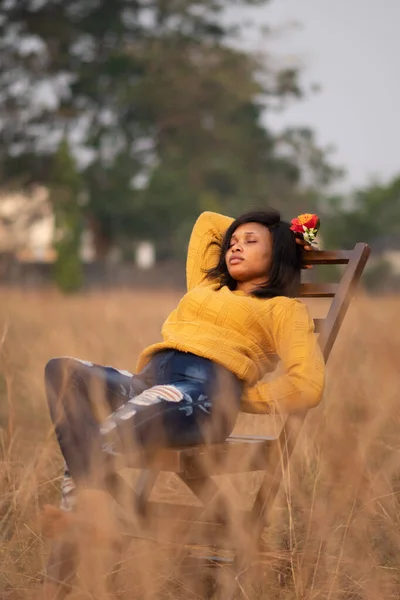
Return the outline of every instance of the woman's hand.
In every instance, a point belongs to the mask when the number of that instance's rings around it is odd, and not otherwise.
[[[311,252],[318,251],[318,248],[306,242],[303,238],[299,237],[296,236],[296,243],[302,246],[302,247],[304,251]],[[304,265],[304,268],[308,269],[312,268],[312,265]]]

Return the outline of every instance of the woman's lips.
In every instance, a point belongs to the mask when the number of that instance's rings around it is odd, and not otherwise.
[[[244,259],[240,257],[236,256],[231,258],[230,257],[229,263],[232,264],[237,264],[243,261]]]

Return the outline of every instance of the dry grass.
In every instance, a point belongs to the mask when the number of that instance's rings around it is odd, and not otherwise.
[[[400,346],[400,299],[360,299],[353,304],[330,360],[326,396],[323,404],[309,415],[275,508],[270,533],[271,557],[282,557],[281,561],[272,560],[254,584],[238,592],[244,597],[295,599],[387,600],[400,597],[400,505],[399,366]],[[48,358],[58,355],[76,356],[133,370],[140,349],[158,339],[162,321],[179,299],[177,292],[122,292],[65,298],[54,292],[7,292],[3,290],[0,302],[0,334],[2,338],[0,385],[0,598],[37,598],[40,576],[48,551],[48,543],[40,533],[39,512],[44,502],[58,502],[61,459],[52,435],[44,397],[43,368]],[[133,543],[124,584],[134,580],[138,571],[147,591],[156,589],[163,570],[159,563],[149,566],[155,550]],[[238,503],[248,506],[257,484],[257,475],[223,478],[223,486]],[[172,477],[163,477],[155,493],[165,498],[190,497]],[[237,426],[239,432],[263,433],[268,425],[266,418],[242,415]],[[163,555],[164,576],[172,566]],[[98,598],[87,591],[73,598]],[[135,597],[132,588],[121,598],[144,597],[142,593]],[[199,589],[193,597],[203,597]]]

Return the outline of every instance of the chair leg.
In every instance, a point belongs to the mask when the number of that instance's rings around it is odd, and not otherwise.
[[[192,492],[195,496],[199,498],[201,502],[205,505],[212,501],[213,498],[218,494],[219,490],[218,486],[215,483],[209,476],[201,476],[194,478],[190,478],[186,477],[182,472],[178,476]]]
[[[71,589],[70,583],[76,573],[78,564],[78,548],[76,543],[66,540],[60,540],[52,541],[49,557],[47,563],[44,584],[42,590],[42,596],[43,600],[62,600],[70,593]]]
[[[68,594],[70,590],[64,586],[49,581],[45,581],[43,585],[40,600],[63,600]]]
[[[120,507],[128,511],[126,515],[121,514],[119,517],[124,524],[124,518],[128,517],[127,525],[129,526],[129,510],[133,509],[140,518],[143,527],[146,522],[146,511],[149,498],[159,473],[158,471],[150,470],[141,470],[134,489],[129,485],[119,473],[110,474],[107,480],[108,491]],[[125,555],[132,539],[128,536],[121,536],[119,540],[114,542],[114,550],[117,557],[107,578],[107,587],[110,593],[114,593],[117,582],[117,578],[123,568]]]
[[[140,472],[136,483],[134,489],[129,485],[119,473],[113,473],[107,477],[107,485],[108,491],[117,503],[125,508],[128,501],[128,510],[133,508],[140,516],[145,516],[148,501],[158,476],[159,471],[143,469]]]
[[[138,479],[135,486],[134,492],[135,502],[136,506],[135,507],[138,512],[145,515],[146,511],[146,507],[155,484],[160,471],[152,470],[142,470],[139,475]]]

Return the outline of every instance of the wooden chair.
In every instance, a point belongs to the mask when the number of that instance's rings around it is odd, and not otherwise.
[[[131,468],[142,469],[133,491],[120,476],[119,483],[127,493],[133,494],[136,512],[140,517],[143,527],[142,533],[135,531],[132,535],[136,537],[151,535],[152,525],[164,520],[173,525],[171,530],[175,541],[188,548],[208,547],[208,555],[201,557],[202,563],[214,566],[231,564],[238,571],[262,545],[261,536],[268,523],[268,517],[307,412],[291,414],[284,420],[280,433],[275,436],[232,435],[224,444],[163,450],[151,457],[139,457]],[[366,244],[359,243],[351,251],[324,251],[307,253],[307,265],[345,265],[344,271],[339,283],[301,283],[301,298],[332,298],[326,318],[314,320],[324,358],[327,361],[371,251]],[[212,476],[246,472],[263,471],[262,481],[250,511],[240,511],[227,506],[228,500],[220,491]],[[160,472],[173,472],[201,502],[202,506],[156,502],[149,499]],[[229,522],[233,519],[242,526],[240,530],[246,532],[246,540],[236,540],[234,536],[229,534]],[[155,536],[165,531],[163,527],[154,527]],[[230,549],[229,556],[218,549]],[[127,538],[131,534],[127,526]],[[195,558],[200,559],[197,551]]]

